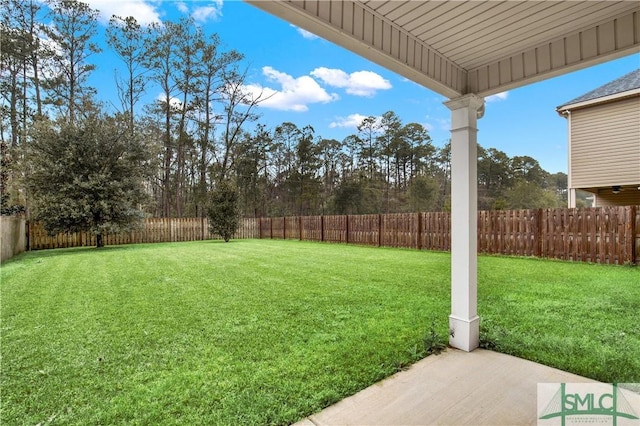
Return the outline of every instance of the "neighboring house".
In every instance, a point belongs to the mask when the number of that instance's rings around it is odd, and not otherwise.
[[[640,205],[640,68],[622,77],[581,96],[557,108],[557,112],[568,120],[569,148],[568,201],[570,207],[576,207],[576,190],[580,189],[594,194],[594,206],[629,205]]]

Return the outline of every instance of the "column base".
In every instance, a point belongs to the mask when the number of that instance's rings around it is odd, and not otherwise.
[[[450,332],[449,341],[449,345],[453,347],[464,351],[469,352],[475,349],[479,346],[479,324],[480,318],[476,316],[470,319],[465,319],[450,315],[449,318],[449,328]]]

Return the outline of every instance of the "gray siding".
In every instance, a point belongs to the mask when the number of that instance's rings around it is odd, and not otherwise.
[[[603,187],[601,186],[640,184],[640,96],[629,99],[572,111],[571,116],[571,141],[570,154],[571,168],[570,172],[572,188]]]

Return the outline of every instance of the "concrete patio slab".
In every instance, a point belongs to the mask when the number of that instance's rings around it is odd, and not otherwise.
[[[396,374],[301,421],[295,426],[352,425],[535,425],[537,421],[537,383],[565,383],[596,382],[586,378],[519,358],[486,350],[478,349],[470,353],[453,349],[449,349],[439,355],[430,356],[420,361],[407,370]]]

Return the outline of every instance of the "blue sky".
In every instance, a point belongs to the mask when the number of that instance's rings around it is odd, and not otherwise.
[[[319,137],[341,139],[358,131],[355,127],[364,117],[381,115],[388,110],[394,111],[404,123],[418,122],[427,128],[435,145],[442,146],[449,138],[449,110],[442,104],[444,97],[331,43],[299,29],[240,0],[228,1],[87,0],[93,8],[100,10],[102,24],[113,14],[124,16],[133,15],[141,23],[178,19],[189,13],[206,31],[218,33],[225,48],[237,50],[245,55],[248,88],[271,94],[271,98],[259,107],[260,121],[271,129],[287,120],[301,127],[311,124]],[[506,152],[509,156],[526,155],[533,157],[549,172],[567,172],[567,122],[555,113],[555,108],[591,90],[640,67],[640,55],[636,54],[607,63],[516,89],[487,99],[485,116],[479,122],[478,142],[486,148],[492,147]],[[100,97],[107,98],[113,91],[113,75],[118,59],[106,50],[91,59],[98,67],[91,82],[98,88]],[[147,95],[156,97],[159,92]]]

